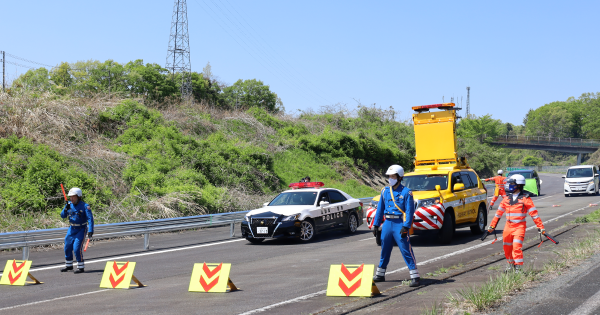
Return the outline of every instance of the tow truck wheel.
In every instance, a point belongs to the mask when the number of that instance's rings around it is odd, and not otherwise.
[[[308,219],[301,222],[300,239],[303,242],[309,242],[313,240],[315,236],[315,230],[314,223],[309,219]]]
[[[358,228],[358,221],[357,217],[355,213],[351,213],[348,219],[348,223],[347,232],[351,234],[356,232]]]
[[[447,209],[444,216],[444,219],[442,227],[439,232],[438,237],[439,242],[442,244],[447,244],[451,243],[454,232],[455,227],[454,226],[454,221],[453,217],[451,213],[452,209]]]
[[[485,207],[482,203],[479,207],[478,213],[476,221],[476,225],[471,226],[470,228],[472,233],[476,235],[478,235],[484,233],[486,225],[487,225],[487,218],[486,214]]]
[[[264,241],[264,239],[260,238],[261,239],[257,238],[248,237],[245,239],[251,243],[256,244],[260,243]]]

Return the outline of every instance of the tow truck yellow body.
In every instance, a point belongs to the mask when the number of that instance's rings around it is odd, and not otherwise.
[[[403,181],[404,185],[412,189],[416,207],[413,223],[413,227],[416,231],[435,230],[439,231],[438,238],[443,243],[449,243],[456,228],[469,226],[474,234],[484,233],[487,222],[487,192],[477,173],[469,166],[466,157],[459,157],[457,153],[457,141],[456,134],[457,116],[454,102],[433,105],[417,106],[412,108],[415,112],[412,117],[414,126],[416,151],[414,172],[406,173]]]

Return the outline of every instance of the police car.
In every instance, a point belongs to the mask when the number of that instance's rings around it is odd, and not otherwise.
[[[283,238],[291,238],[298,239],[303,242],[308,242],[313,240],[317,234],[334,230],[345,230],[349,233],[354,233],[363,222],[362,213],[362,203],[341,190],[330,188],[324,188],[323,182],[300,182],[288,185],[291,189],[281,193],[270,202],[264,204],[262,208],[250,211],[245,217],[241,225],[242,236],[252,243],[260,243],[266,239]]]

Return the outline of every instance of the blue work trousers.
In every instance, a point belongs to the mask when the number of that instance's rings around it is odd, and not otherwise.
[[[67,234],[65,238],[64,248],[65,254],[65,260],[68,262],[73,260],[73,251],[75,251],[75,255],[77,262],[83,262],[83,253],[84,239],[88,229],[86,225],[77,227],[73,226],[69,227]]]
[[[382,226],[381,245],[381,256],[379,266],[379,268],[386,269],[390,259],[391,254],[394,244],[394,240],[398,245],[405,262],[409,269],[409,270],[413,270],[417,269],[416,262],[410,241],[410,234],[406,238],[401,237],[401,231],[403,224],[403,219],[386,219]]]

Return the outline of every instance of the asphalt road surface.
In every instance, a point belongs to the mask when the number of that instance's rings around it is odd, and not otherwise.
[[[324,296],[330,264],[378,264],[380,251],[366,225],[362,225],[357,233],[350,235],[340,232],[327,233],[308,245],[286,240],[273,240],[254,245],[241,238],[229,238],[229,227],[150,236],[151,248],[147,251],[142,250],[144,239],[105,241],[93,245],[85,255],[87,271],[83,274],[62,273],[58,270],[64,265],[63,249],[32,252],[29,259],[33,261],[31,273],[45,284],[20,287],[0,286],[0,313],[55,314],[137,312],[152,313],[185,312],[203,314],[306,314],[318,312],[344,302],[346,298]],[[501,243],[480,242],[480,236],[472,235],[469,228],[458,229],[452,244],[444,246],[438,245],[433,236],[413,236],[411,240],[421,275],[459,262],[467,262],[502,250]],[[588,204],[600,202],[600,196],[563,197],[563,179],[558,175],[542,175],[542,195],[533,199],[548,230],[589,212]],[[242,290],[229,293],[188,293],[193,263],[232,263],[230,278]],[[148,287],[126,290],[109,290],[98,288],[106,261],[136,261],[135,276]],[[388,268],[387,281],[377,285],[382,290],[395,286],[401,281],[410,278],[399,249],[395,248]],[[21,253],[0,253],[0,261],[20,259]],[[488,216],[490,221],[496,211],[491,211]],[[534,226],[529,216],[528,226]],[[533,228],[528,233],[538,233]]]

